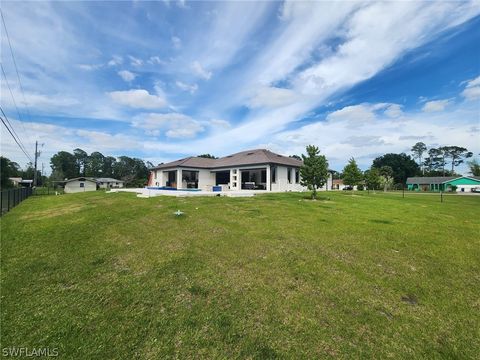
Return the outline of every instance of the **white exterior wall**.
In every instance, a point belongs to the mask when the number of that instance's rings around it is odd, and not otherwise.
[[[230,171],[230,179],[229,184],[230,190],[241,190],[241,170],[266,169],[266,190],[279,192],[288,191],[305,191],[308,189],[299,183],[295,183],[295,168],[278,165],[276,167],[277,171],[275,183],[271,183],[271,165],[258,165],[254,166],[246,166],[233,168],[217,169],[215,171]],[[177,188],[182,188],[181,175],[182,170],[199,171],[198,188],[205,191],[211,191],[216,182],[215,173],[207,169],[181,168],[174,168],[176,169],[156,170],[153,171],[153,186],[165,186],[168,179],[168,171],[177,171]],[[327,185],[318,190],[324,190],[331,189],[332,183],[332,175],[329,174]],[[289,184],[287,173],[289,169],[291,172],[291,181]]]
[[[229,184],[230,190],[240,190],[241,188],[240,168],[235,168],[230,170],[230,180]]]
[[[182,178],[182,171],[198,171],[198,188],[204,190],[212,190],[211,186],[215,185],[215,174],[208,169],[184,168],[176,168],[174,169],[165,169],[167,170],[158,169],[153,171],[153,186],[157,186],[159,187],[166,186],[168,179],[168,172],[172,171],[176,171],[177,179],[177,189],[185,188]]]
[[[470,185],[456,185],[457,187],[456,192],[458,193],[462,192],[462,189],[464,189],[463,193],[464,192],[468,192],[468,193],[472,192],[472,189],[477,188],[475,189],[480,189],[480,185],[474,185],[468,184]]]
[[[198,177],[198,188],[202,190],[212,191],[212,188],[215,184],[215,173],[212,173],[210,170],[206,169],[198,169],[199,172]]]
[[[97,190],[97,186],[95,182],[89,181],[82,181],[77,180],[66,183],[64,190],[65,193],[74,193],[90,191],[95,191]],[[84,183],[84,187],[80,187],[80,183]]]
[[[163,170],[157,169],[158,170],[153,170],[153,186],[159,186],[157,187],[166,186],[166,182],[168,178],[168,176]]]
[[[276,179],[275,183],[272,183],[271,186],[272,191],[277,191],[281,192],[286,191],[303,191],[308,190],[299,183],[295,183],[295,168],[291,167],[293,168],[278,165],[276,168]],[[291,182],[288,182],[288,171],[292,172],[291,173]]]

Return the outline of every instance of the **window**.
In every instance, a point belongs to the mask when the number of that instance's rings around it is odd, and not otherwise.
[[[81,182],[80,184],[79,182],[80,187],[83,188],[85,184]]]
[[[271,181],[272,183],[276,183],[276,166],[272,166],[271,169]]]
[[[291,174],[292,170],[291,168],[287,168],[287,180],[290,185],[292,183],[291,178]]]
[[[297,167],[295,170],[295,183],[299,183],[300,181],[300,171]]]

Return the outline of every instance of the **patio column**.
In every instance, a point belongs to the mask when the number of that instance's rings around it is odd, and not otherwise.
[[[269,164],[266,168],[266,190],[269,191],[271,190],[271,171],[270,166]]]
[[[180,169],[181,170],[177,170],[176,175],[176,187],[177,189],[181,189],[182,185],[182,170]]]

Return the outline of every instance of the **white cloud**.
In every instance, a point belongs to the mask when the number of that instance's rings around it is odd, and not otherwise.
[[[83,70],[87,71],[91,71],[96,70],[102,67],[104,65],[100,64],[79,64],[78,67]]]
[[[123,59],[122,57],[117,55],[113,55],[111,60],[106,64],[109,66],[114,66],[121,65],[123,63]]]
[[[398,104],[389,104],[384,112],[388,117],[395,118],[401,117],[403,115],[402,106]]]
[[[29,108],[32,108],[42,110],[55,110],[62,111],[67,108],[81,104],[81,102],[77,99],[62,93],[45,94],[36,92],[31,92],[27,91],[23,92],[17,87],[11,85],[10,83],[13,96],[17,101],[17,106],[23,105],[23,95],[25,95],[25,100]],[[14,104],[10,96],[6,96],[9,94],[9,90],[6,86],[6,84],[3,80],[1,83],[1,101],[4,106],[8,108],[13,108]],[[21,103],[18,99],[22,99]]]
[[[180,38],[175,36],[172,36],[171,40],[172,42],[173,47],[176,49],[180,49],[182,45],[182,42]]]
[[[176,81],[176,84],[181,90],[190,92],[191,94],[195,93],[198,89],[198,85],[196,84],[187,84],[180,81]]]
[[[354,105],[345,107],[339,110],[337,110],[327,115],[326,120],[333,122],[347,122],[351,125],[360,125],[366,122],[370,122],[375,120],[376,116],[371,105],[365,104],[361,104],[359,105]]]
[[[41,150],[41,154],[39,158],[39,168],[44,163],[46,175],[50,173],[49,161],[53,154],[62,150],[72,152],[74,149],[79,147],[88,152],[99,151],[106,155],[117,155],[111,151],[119,151],[121,155],[126,151],[141,151],[144,139],[122,133],[110,133],[102,131],[93,131],[57,125],[41,122],[24,122],[23,125],[16,119],[11,118],[10,121],[15,129],[26,129],[22,136],[22,140],[28,151],[35,148],[35,140],[46,145]],[[12,160],[17,162],[24,168],[28,160],[10,136],[3,136],[3,128],[2,130],[2,154]]]
[[[140,59],[133,56],[129,55],[130,63],[132,66],[139,67],[143,65],[143,60]]]
[[[151,113],[137,117],[132,123],[132,126],[145,130],[147,134],[154,135],[160,135],[161,131],[165,131],[165,135],[170,138],[193,138],[199,133],[204,131],[204,127],[202,123],[184,114],[178,113],[167,113],[165,114]]]
[[[462,96],[466,98],[468,100],[475,100],[480,99],[480,76],[472,80],[467,81],[467,84],[465,88],[462,93]]]
[[[353,135],[342,141],[341,144],[348,144],[352,146],[353,147],[359,147],[374,146],[385,145],[385,141],[382,138],[382,136],[366,135]]]
[[[475,100],[480,99],[480,86],[476,86],[474,87],[466,88],[462,93],[463,96],[468,100]]]
[[[118,74],[124,81],[129,82],[133,81],[136,77],[138,75],[134,73],[127,70],[121,70],[123,71],[119,71]]]
[[[292,104],[298,100],[296,93],[291,90],[283,88],[273,87],[265,87],[258,90],[256,94],[250,99],[249,106],[253,108],[265,107],[270,108],[275,108],[284,106]]]
[[[76,130],[77,135],[83,138],[87,141],[87,144],[83,143],[83,145],[87,145],[87,147],[89,143],[91,148],[106,149],[134,149],[139,146],[139,142],[131,137],[127,135],[123,134],[110,134],[105,132],[84,130]]]
[[[114,91],[108,93],[111,98],[117,103],[135,108],[153,109],[157,109],[164,108],[167,104],[165,98],[157,95],[151,95],[147,90],[141,89],[131,89],[133,90],[121,91]]]
[[[437,100],[429,101],[425,103],[422,109],[425,112],[433,112],[444,111],[447,106],[451,104],[451,100],[447,99],[443,99],[445,100]]]
[[[177,0],[176,3],[179,8],[183,8],[186,9],[189,7],[186,4],[186,0]]]
[[[424,140],[428,146],[439,144],[460,144],[475,152],[480,151],[478,136],[471,128],[472,121],[478,117],[474,104],[468,106],[454,105],[447,111],[429,113],[413,111],[403,113],[401,121],[389,118],[384,112],[371,109],[380,108],[385,104],[360,104],[346,107],[328,115],[325,120],[331,120],[332,116],[337,121],[326,121],[322,119],[294,130],[284,131],[275,135],[270,139],[270,143],[287,153],[298,154],[305,151],[305,145],[316,144],[327,157],[335,168],[342,168],[349,157],[354,156],[362,159],[361,164],[364,168],[370,166],[375,154],[409,152],[412,145],[417,141]],[[356,126],[351,126],[351,121],[356,121]]]
[[[165,62],[161,60],[159,56],[151,56],[148,61],[148,63],[149,63],[153,65],[161,65],[165,64]]]
[[[220,128],[227,129],[231,127],[231,125],[228,121],[220,119],[214,119],[210,120],[210,125],[215,127]]]
[[[194,61],[191,65],[191,69],[193,70],[194,74],[206,80],[209,80],[211,77],[213,72],[205,70],[202,66],[198,61]]]

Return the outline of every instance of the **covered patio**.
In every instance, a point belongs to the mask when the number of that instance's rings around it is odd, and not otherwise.
[[[240,170],[241,176],[241,190],[267,190],[267,168],[261,168],[259,169],[250,169]]]

